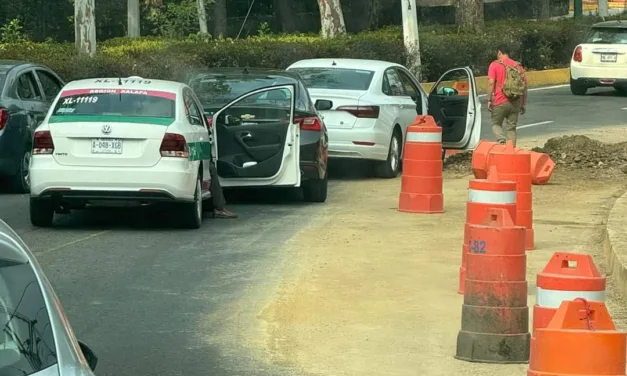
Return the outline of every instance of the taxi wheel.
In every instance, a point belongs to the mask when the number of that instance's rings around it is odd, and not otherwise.
[[[328,186],[328,180],[326,176],[322,179],[311,179],[304,182],[302,188],[305,201],[310,202],[319,202],[317,203],[325,202],[327,198]]]
[[[203,205],[201,185],[201,178],[199,174],[197,181],[194,198],[194,202],[183,204],[182,213],[182,223],[185,228],[192,229],[198,229],[201,227],[203,214]]]
[[[51,201],[31,198],[30,201],[30,218],[32,226],[41,227],[51,227],[54,215],[54,208]]]

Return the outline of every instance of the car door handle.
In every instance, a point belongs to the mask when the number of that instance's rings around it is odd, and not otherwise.
[[[240,134],[240,138],[243,139],[247,139],[252,138],[252,136],[250,132],[244,132]]]

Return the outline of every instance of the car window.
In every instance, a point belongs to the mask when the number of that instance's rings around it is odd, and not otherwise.
[[[415,100],[420,98],[420,91],[406,72],[400,69],[397,71],[403,86],[405,93],[413,99]]]
[[[0,250],[0,328],[4,329],[0,333],[0,375],[7,376],[16,376],[29,375],[43,370],[57,363],[56,348],[48,310],[35,274],[30,264],[6,259],[2,255]]]
[[[189,79],[187,83],[193,90],[203,107],[203,111],[210,114],[215,112],[237,98],[248,92],[268,86],[291,84],[295,81],[289,77],[271,76],[264,77],[256,76],[247,77],[245,76],[229,76],[205,73],[195,75]]]
[[[311,113],[315,113],[315,108],[312,102],[308,92],[302,83],[299,83],[297,90],[298,93],[295,105],[295,110],[301,112]]]
[[[62,92],[52,113],[53,116],[120,116],[134,118],[156,118],[175,119],[175,112],[176,94],[171,92],[122,89],[78,89],[76,90],[66,90]]]
[[[365,91],[369,88],[373,78],[374,72],[370,70],[335,68],[325,68],[319,67],[315,68],[307,67],[297,67],[295,68],[290,68],[289,71],[298,73],[301,77],[305,86],[309,89],[325,89],[354,90]]]
[[[247,96],[234,103],[222,111],[216,120],[218,124],[226,126],[236,126],[244,124],[249,125],[275,123],[289,123],[291,112],[291,90],[284,88],[277,88]]]
[[[187,118],[190,124],[202,126],[202,119],[200,110],[193,99],[192,95],[190,91],[186,90],[184,94],[184,104]]]
[[[384,78],[385,76],[382,91],[386,94],[392,96],[406,96],[403,85],[399,76],[396,70],[392,68],[390,68],[385,71]]]
[[[48,72],[41,70],[36,70],[39,79],[45,95],[47,100],[52,101],[61,90],[63,86],[59,80]]]
[[[587,37],[585,43],[610,44],[627,44],[627,28],[592,28]]]
[[[39,89],[39,87],[32,72],[27,72],[20,75],[17,80],[17,94],[20,99],[27,100],[41,100],[43,99]]]

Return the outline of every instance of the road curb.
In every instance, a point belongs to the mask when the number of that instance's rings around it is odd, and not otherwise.
[[[627,294],[627,199],[627,190],[625,188],[610,210],[606,226],[605,237],[603,243],[603,247],[604,257],[607,263],[608,274],[615,280],[622,294]]]
[[[569,83],[570,77],[569,68],[565,68],[561,69],[554,69],[538,71],[531,71],[527,72],[528,84],[530,88],[548,86],[565,84]],[[485,94],[488,86],[488,80],[487,76],[475,77],[477,88],[479,94]],[[422,86],[428,93],[435,83],[423,83]]]

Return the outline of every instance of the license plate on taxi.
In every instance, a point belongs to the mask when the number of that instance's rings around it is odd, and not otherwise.
[[[122,140],[116,139],[92,139],[92,144],[91,148],[93,154],[122,154]]]
[[[601,54],[601,62],[616,62],[617,60],[617,55],[615,54]]]

